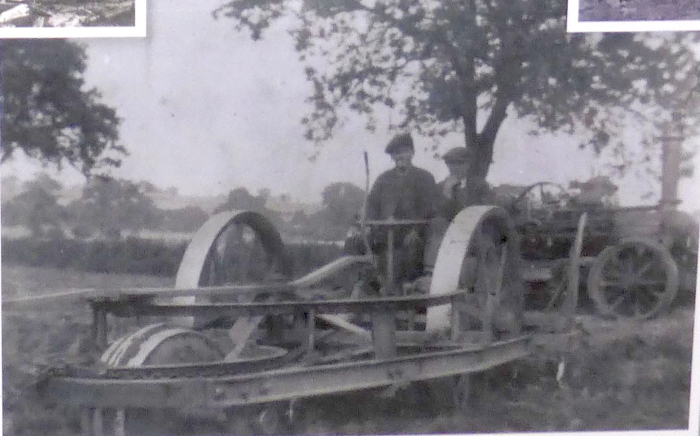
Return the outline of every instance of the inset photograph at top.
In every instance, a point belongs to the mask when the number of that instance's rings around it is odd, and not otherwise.
[[[607,32],[624,31],[673,31],[700,30],[700,3],[696,0],[569,0],[568,21],[568,31],[572,32],[601,31]]]
[[[145,0],[0,0],[0,37],[7,38],[56,37],[145,36]]]

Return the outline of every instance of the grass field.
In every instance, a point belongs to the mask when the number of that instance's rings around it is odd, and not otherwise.
[[[577,319],[578,331],[561,384],[556,381],[557,356],[539,353],[485,374],[481,379],[474,403],[467,411],[452,412],[436,409],[430,399],[418,396],[415,390],[401,391],[391,400],[366,393],[305,400],[300,403],[301,417],[298,434],[454,433],[635,429],[678,429],[687,428],[693,315],[691,306],[683,306],[659,319],[641,323],[607,321],[592,315],[582,315]],[[33,388],[42,370],[68,361],[88,363],[97,355],[89,340],[90,313],[81,304],[69,303],[19,311],[3,310],[3,387],[4,435],[73,435],[78,433],[77,414],[73,410],[43,404]],[[2,298],[39,294],[79,287],[97,287],[172,286],[173,279],[143,276],[81,273],[67,270],[2,266]]]

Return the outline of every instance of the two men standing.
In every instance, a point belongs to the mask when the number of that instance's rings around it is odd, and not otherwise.
[[[371,220],[429,220],[429,226],[403,226],[395,229],[394,248],[394,272],[395,284],[410,282],[418,280],[418,288],[424,288],[429,285],[430,277],[440,243],[449,222],[462,208],[485,201],[483,189],[475,189],[474,185],[467,183],[469,173],[470,157],[468,149],[460,147],[450,150],[443,156],[451,174],[438,185],[430,172],[413,166],[414,146],[410,134],[405,133],[396,136],[390,141],[385,150],[394,161],[395,167],[381,174],[375,182],[369,194],[367,208],[367,218]],[[387,250],[386,229],[372,229],[373,250],[377,254],[381,254]],[[386,271],[385,258],[380,255],[380,268]]]

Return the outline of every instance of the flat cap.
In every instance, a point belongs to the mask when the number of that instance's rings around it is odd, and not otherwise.
[[[471,155],[471,151],[465,147],[456,147],[447,151],[443,156],[443,160],[447,162],[464,162],[468,161]]]
[[[388,144],[385,149],[386,153],[390,154],[402,148],[408,148],[414,150],[413,140],[410,133],[402,133],[396,135]]]

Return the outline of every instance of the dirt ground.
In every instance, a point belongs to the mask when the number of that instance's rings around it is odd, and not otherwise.
[[[560,356],[543,351],[475,377],[472,405],[467,410],[451,411],[437,407],[440,398],[425,395],[424,385],[407,388],[389,399],[366,393],[302,400],[297,406],[299,412],[294,434],[348,434],[514,432],[537,431],[680,429],[688,426],[693,309],[689,302],[658,319],[641,323],[606,321],[594,315],[580,315],[577,320],[577,332],[561,383],[555,379]],[[15,311],[3,310],[3,428],[7,435],[76,435],[79,431],[78,412],[61,406],[43,404],[34,388],[44,369],[66,362],[88,363],[97,355],[88,339],[90,316],[87,308],[74,304],[53,305],[32,310]],[[155,277],[80,273],[56,269],[2,266],[3,299],[75,287],[172,286],[172,280]]]
[[[579,0],[579,21],[644,21],[667,20],[700,20],[700,3],[695,0]]]

